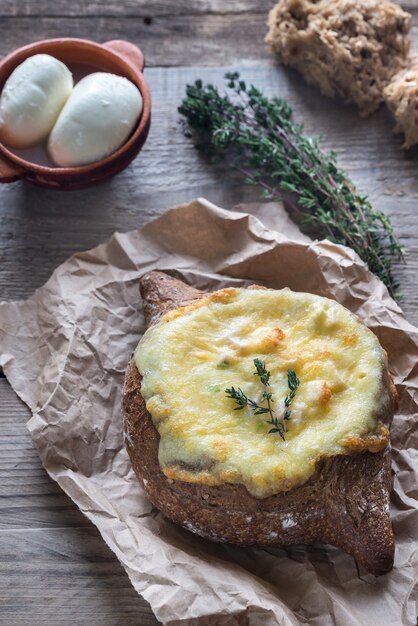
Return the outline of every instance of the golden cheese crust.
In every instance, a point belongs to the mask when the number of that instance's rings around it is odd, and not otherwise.
[[[351,441],[352,453],[323,460],[318,464],[315,474],[301,486],[262,499],[252,496],[242,484],[223,484],[219,485],[195,484],[164,474],[158,461],[159,436],[141,393],[141,377],[132,359],[127,370],[123,394],[124,428],[127,448],[134,469],[151,501],[170,519],[192,531],[216,541],[226,541],[244,546],[283,546],[298,543],[330,543],[343,549],[374,574],[381,574],[392,568],[394,543],[389,513],[390,451],[388,446],[376,453],[366,451],[374,442]],[[164,274],[153,272],[143,278],[141,286],[148,323],[152,323],[161,313],[201,299],[203,294]],[[391,396],[395,404],[396,392],[390,381]]]
[[[208,294],[188,305],[171,310],[145,333],[135,352],[136,366],[143,377],[141,392],[160,436],[159,459],[163,471],[169,478],[214,486],[225,483],[242,483],[252,495],[262,498],[300,485],[313,474],[319,460],[354,451],[379,451],[387,446],[389,439],[388,427],[392,413],[386,354],[373,333],[355,316],[336,302],[313,294],[293,292],[289,289],[273,290],[228,288]],[[285,426],[286,434],[271,433],[272,421],[284,414],[284,400],[289,392],[288,376],[291,370],[300,380]],[[255,372],[255,362],[263,363],[269,377],[268,383],[270,414],[262,395],[264,387]],[[262,403],[256,412],[247,405],[238,406],[227,390],[240,390],[250,401]]]

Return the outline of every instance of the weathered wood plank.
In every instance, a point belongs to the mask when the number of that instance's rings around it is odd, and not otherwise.
[[[252,0],[234,0],[234,2],[226,2],[222,0],[189,0],[172,2],[172,0],[153,0],[152,4],[147,0],[123,0],[119,2],[111,1],[102,2],[98,1],[86,3],[81,0],[76,0],[70,3],[65,0],[58,0],[52,3],[48,0],[42,0],[35,2],[28,0],[2,0],[0,8],[0,16],[29,16],[33,17],[46,16],[76,16],[80,17],[93,16],[104,16],[108,17],[117,16],[141,17],[153,15],[151,17],[164,16],[170,17],[180,15],[184,16],[218,14],[224,15],[241,13],[245,12],[260,13],[268,11],[274,3],[270,0],[260,0],[256,2]]]
[[[216,13],[205,15],[190,15],[186,20],[184,15],[153,16],[151,24],[148,16],[140,17],[122,15],[115,17],[88,16],[84,17],[52,16],[41,16],[36,19],[36,30],[31,17],[0,17],[0,56],[4,56],[17,47],[46,38],[67,37],[77,37],[91,39],[98,42],[104,42],[110,39],[126,39],[140,46],[144,53],[147,66],[187,66],[192,64],[212,66],[234,63],[251,64],[258,59],[264,59],[266,63],[271,63],[272,59],[265,49],[263,39],[266,28],[266,13],[238,13],[226,17]],[[234,41],[234,47],[228,45],[227,41]]]
[[[121,566],[103,541],[95,527],[46,530],[40,529],[0,531],[0,626],[18,626],[38,624],[54,626],[81,624],[96,626],[118,626],[122,624],[130,626],[157,626],[159,623],[152,614],[147,603],[140,598],[131,585]]]
[[[104,2],[95,1],[86,3],[81,0],[73,0],[70,4],[65,0],[56,0],[53,4],[48,0],[40,0],[36,2],[29,0],[2,0],[0,8],[0,16],[78,16],[82,17],[89,16],[136,16],[140,17],[152,15],[152,17],[182,15],[186,17],[193,15],[206,15],[215,13],[223,15],[231,15],[245,12],[252,13],[265,13],[275,4],[274,0],[234,0],[234,2],[225,2],[225,0],[178,0],[174,2],[170,0],[153,0],[152,6],[148,0],[121,0],[117,2],[108,0]],[[412,12],[418,8],[418,0],[408,0],[399,3],[406,10]]]
[[[43,467],[25,425],[29,412],[16,396],[5,379],[0,379],[0,626],[22,626],[28,624],[62,625],[85,624],[115,626],[119,624],[153,626],[158,624],[146,602],[136,594],[122,568],[97,531],[76,506],[49,477]]]

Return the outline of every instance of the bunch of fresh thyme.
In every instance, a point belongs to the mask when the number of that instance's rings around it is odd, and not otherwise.
[[[266,402],[268,406],[262,406],[257,402],[247,397],[241,388],[237,388],[232,387],[225,390],[227,397],[234,399],[237,405],[234,410],[242,410],[247,406],[253,411],[254,415],[269,414],[271,418],[266,422],[273,427],[267,432],[272,433],[278,433],[284,441],[286,431],[287,433],[286,421],[291,420],[291,413],[290,406],[294,398],[300,382],[293,369],[287,370],[289,392],[284,401],[285,409],[282,416],[277,416],[274,411],[272,404],[273,398],[272,393],[268,390],[271,373],[266,369],[265,362],[257,358],[253,360],[256,370],[254,375],[258,376],[264,388],[260,401],[260,403]]]
[[[262,185],[264,198],[282,198],[298,220],[314,229],[319,236],[324,236],[337,243],[349,246],[367,263],[369,267],[387,286],[393,295],[397,286],[392,273],[393,259],[402,259],[402,250],[387,216],[373,208],[367,198],[359,194],[344,172],[337,167],[334,153],[325,153],[320,149],[319,140],[304,136],[302,126],[291,121],[292,110],[286,101],[276,97],[268,98],[253,86],[247,87],[236,72],[226,74],[227,84],[235,96],[220,94],[217,88],[210,84],[205,87],[200,79],[186,88],[186,96],[178,110],[185,119],[185,129],[187,134],[196,136],[196,149],[215,160],[225,160],[244,175],[247,182]]]

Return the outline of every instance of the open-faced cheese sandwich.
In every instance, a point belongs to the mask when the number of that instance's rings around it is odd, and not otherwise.
[[[392,569],[394,542],[389,512],[390,466],[389,428],[396,402],[396,392],[387,367],[387,358],[376,337],[358,318],[338,303],[312,294],[260,288],[230,288],[206,294],[162,273],[153,271],[140,281],[147,328],[128,366],[123,393],[124,432],[132,465],[151,502],[173,521],[202,536],[243,546],[285,546],[298,543],[330,543],[349,553],[370,572],[379,575]]]

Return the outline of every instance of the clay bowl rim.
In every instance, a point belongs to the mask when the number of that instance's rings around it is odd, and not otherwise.
[[[0,93],[9,76],[20,63],[37,53],[51,53],[47,50],[52,46],[63,45],[68,48],[75,45],[81,48],[100,51],[119,63],[125,77],[136,85],[140,92],[143,100],[143,108],[135,130],[124,144],[114,152],[102,159],[82,166],[66,167],[58,167],[41,165],[18,156],[0,140],[0,151],[7,159],[20,166],[23,170],[49,176],[71,175],[75,177],[94,172],[118,160],[135,145],[149,126],[151,110],[151,99],[149,89],[141,69],[136,68],[134,64],[127,60],[119,53],[106,46],[106,42],[102,44],[90,40],[78,38],[55,38],[42,40],[20,47],[10,53],[0,61],[0,70],[10,64],[10,68],[5,79],[0,85]],[[136,82],[131,79],[131,73],[135,73]],[[130,42],[125,42],[131,45],[136,46]],[[95,69],[100,72],[100,67]]]

